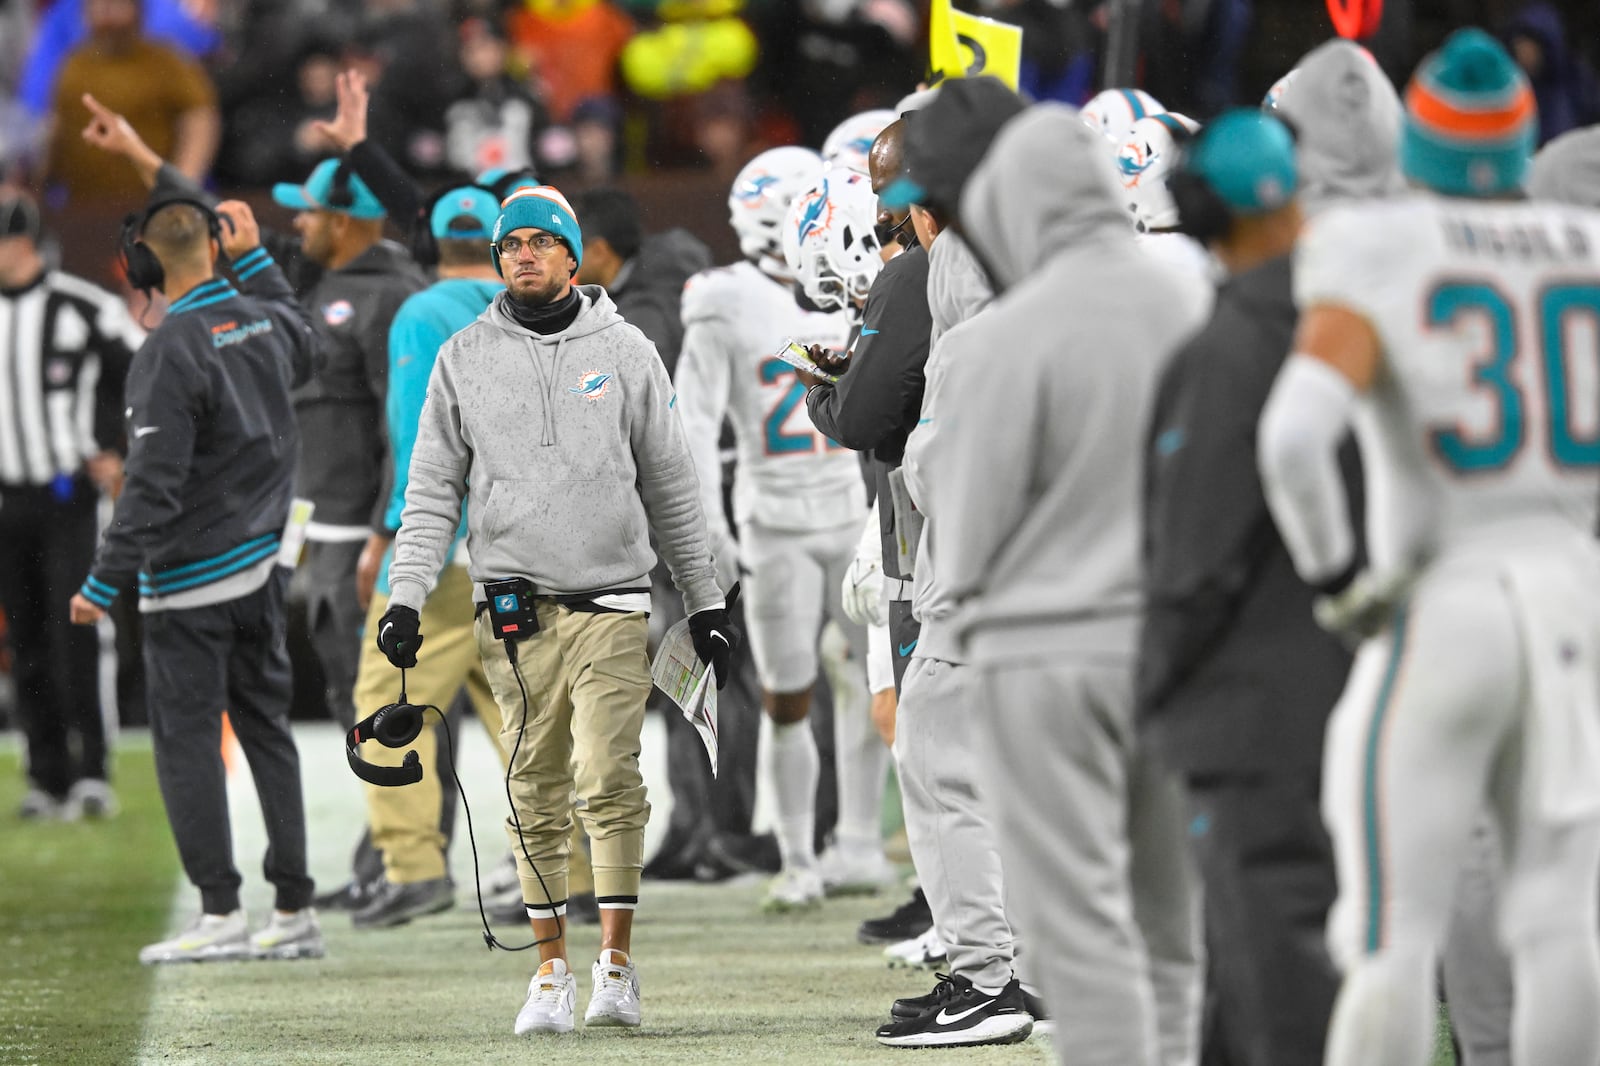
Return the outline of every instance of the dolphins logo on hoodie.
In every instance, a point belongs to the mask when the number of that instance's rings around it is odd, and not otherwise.
[[[611,373],[596,371],[586,371],[580,377],[576,385],[568,389],[569,393],[581,396],[587,400],[594,401],[599,399],[606,395],[613,377]]]

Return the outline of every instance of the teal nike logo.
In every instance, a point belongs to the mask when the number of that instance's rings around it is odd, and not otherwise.
[[[864,329],[861,330],[861,336],[877,335],[880,331],[876,329]]]
[[[918,640],[914,640],[908,644],[898,647],[898,653],[900,657],[908,657],[917,646]]]

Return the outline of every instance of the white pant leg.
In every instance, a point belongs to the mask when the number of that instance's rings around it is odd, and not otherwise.
[[[810,688],[818,673],[818,641],[824,617],[826,575],[814,546],[815,534],[771,530],[750,522],[741,527],[740,540],[744,563],[750,573],[745,581],[746,620],[752,655],[763,688],[772,693],[794,693]]]
[[[1417,587],[1409,605],[1397,612],[1392,629],[1361,648],[1343,695],[1330,720],[1324,759],[1323,813],[1333,838],[1340,893],[1329,919],[1329,949],[1346,975],[1330,1026],[1326,1066],[1419,1066],[1427,1061],[1435,1028],[1435,964],[1449,919],[1456,876],[1467,854],[1471,831],[1485,804],[1492,767],[1517,724],[1521,682],[1518,636],[1509,604],[1492,571],[1472,575],[1432,575]]]

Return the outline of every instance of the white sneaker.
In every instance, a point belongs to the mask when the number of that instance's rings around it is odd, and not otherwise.
[[[625,953],[609,949],[602,952],[592,968],[592,994],[585,1016],[586,1026],[607,1027],[638,1027],[641,1022],[640,990],[636,967]]]
[[[573,1032],[576,996],[576,981],[564,960],[554,959],[542,965],[530,982],[527,1000],[517,1015],[514,1031],[518,1036],[534,1032],[568,1033]]]
[[[889,946],[883,953],[889,968],[909,968],[932,969],[945,965],[947,952],[935,929],[931,928],[920,936]]]
[[[767,912],[780,913],[807,909],[817,906],[825,896],[822,879],[815,868],[787,868],[770,883],[767,893],[762,903],[762,909]]]
[[[819,858],[817,868],[827,896],[873,895],[896,884],[899,879],[898,873],[883,853],[881,846],[865,849],[834,844],[829,846]]]
[[[39,789],[30,789],[25,795],[18,808],[18,817],[24,820],[37,821],[55,820],[62,816],[63,804],[48,793]]]
[[[267,924],[250,938],[251,956],[257,959],[287,960],[307,958],[322,958],[325,954],[325,947],[315,909],[308,907],[286,914],[274,910]]]
[[[248,959],[251,954],[251,943],[245,912],[240,908],[227,915],[202,914],[183,932],[171,939],[146,946],[140,950],[140,963],[147,964]]]
[[[63,818],[69,820],[81,818],[96,820],[114,817],[120,809],[116,794],[105,780],[85,778],[73,783],[63,807]]]

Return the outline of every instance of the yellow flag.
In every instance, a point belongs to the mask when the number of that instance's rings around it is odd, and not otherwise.
[[[996,76],[1014,90],[1018,87],[1020,71],[1022,30],[1016,26],[952,9],[950,0],[932,0],[929,25],[931,69],[947,78],[987,75]]]

